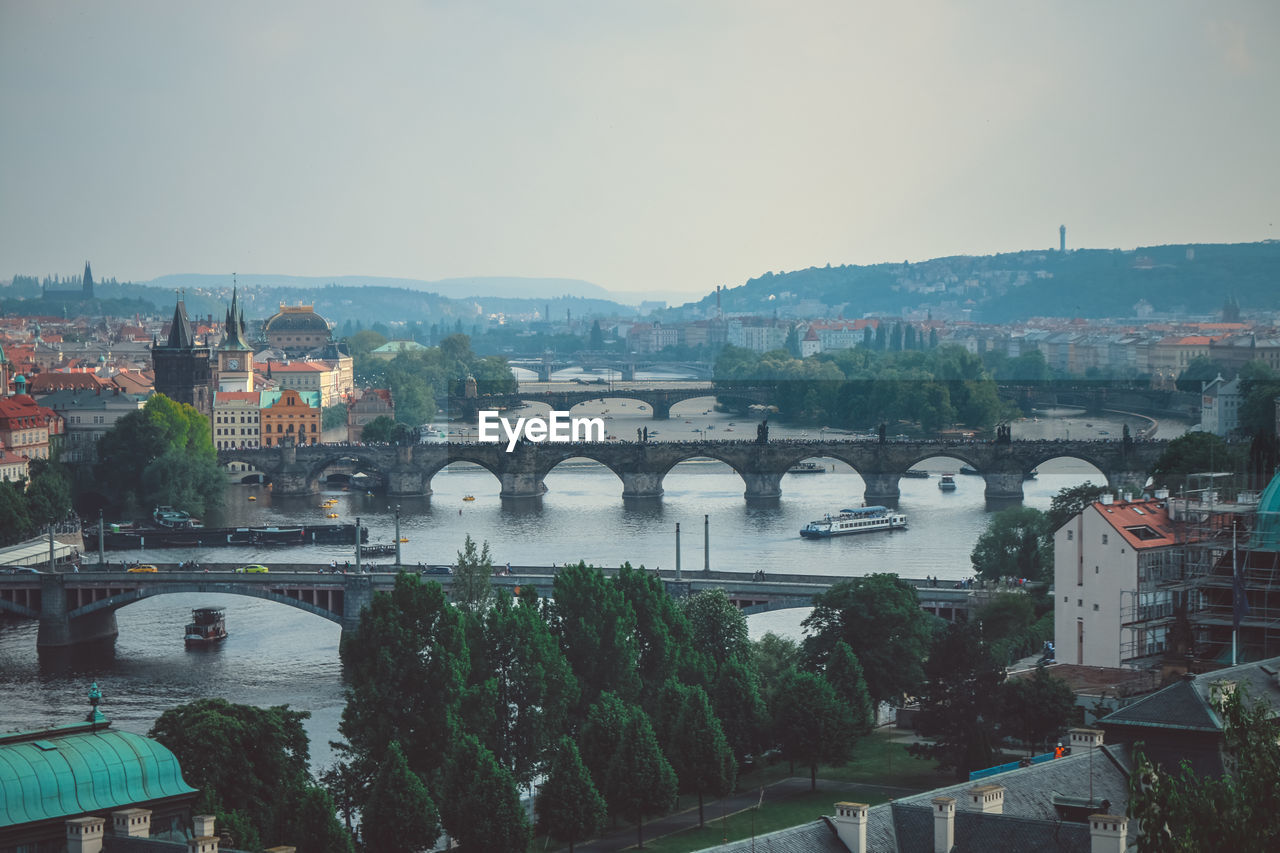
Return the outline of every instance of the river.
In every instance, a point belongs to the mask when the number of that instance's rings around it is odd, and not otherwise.
[[[785,475],[780,501],[764,507],[744,502],[742,479],[722,462],[692,461],[677,465],[664,481],[665,495],[659,502],[623,503],[621,481],[605,467],[582,459],[563,464],[546,477],[547,495],[530,505],[501,501],[497,478],[482,469],[459,463],[434,478],[432,498],[404,500],[335,489],[320,497],[278,499],[262,486],[232,486],[224,509],[205,521],[216,525],[325,523],[329,511],[369,526],[371,542],[392,542],[398,504],[405,562],[453,563],[466,535],[489,544],[494,564],[549,564],[581,560],[611,566],[626,561],[651,567],[675,568],[675,524],[681,524],[683,568],[702,568],[704,515],[709,533],[711,568],[726,570],[799,572],[851,576],[883,571],[955,581],[973,574],[968,555],[990,516],[980,477],[958,475],[956,492],[939,491],[937,474],[958,472],[957,460],[936,457],[923,464],[930,479],[902,479],[900,507],[911,524],[907,530],[815,541],[800,539],[798,529],[809,520],[862,501],[862,479],[845,464],[819,458],[825,473]],[[193,594],[152,597],[117,611],[120,635],[113,645],[42,660],[35,652],[35,623],[0,620],[0,731],[68,722],[87,711],[87,686],[96,679],[105,694],[103,709],[122,729],[144,733],[163,710],[208,695],[256,705],[286,704],[312,712],[308,725],[314,766],[328,765],[343,701],[337,625],[298,610],[239,596]],[[709,411],[709,398],[677,404],[669,421],[652,421],[631,402],[612,400],[574,412],[609,416],[609,432],[633,436],[637,426],[659,431],[654,440],[753,437],[756,423]],[[341,562],[353,558],[350,547],[320,546],[305,548],[233,548],[115,552],[110,556],[145,561]],[[1126,422],[1136,431],[1140,420],[1115,416],[1097,418],[1064,409],[1014,424],[1014,438],[1118,438]],[[1059,489],[1102,477],[1090,464],[1064,459],[1046,463],[1024,487],[1026,505],[1044,509]],[[185,650],[180,637],[192,606],[226,606],[229,638],[213,650]],[[753,637],[769,629],[795,635],[803,609],[750,617]],[[772,437],[819,437],[819,430],[770,425]],[[1160,438],[1186,431],[1186,423],[1161,422]],[[326,496],[338,499],[333,510],[320,507]]]

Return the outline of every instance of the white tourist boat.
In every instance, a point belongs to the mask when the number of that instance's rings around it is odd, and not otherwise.
[[[854,509],[844,509],[835,515],[828,515],[823,519],[812,521],[800,530],[800,536],[807,538],[826,538],[835,536],[884,530],[903,529],[907,528],[907,519],[905,515],[895,512],[884,506],[871,506]]]

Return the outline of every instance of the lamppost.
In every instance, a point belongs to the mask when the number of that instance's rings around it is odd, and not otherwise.
[[[820,440],[825,442],[825,432],[828,430],[825,426],[820,429]]]
[[[396,568],[399,569],[401,565],[401,548],[400,525],[400,506],[398,503],[395,507],[395,556]]]

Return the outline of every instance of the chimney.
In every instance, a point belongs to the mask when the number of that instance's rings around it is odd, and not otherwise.
[[[1127,845],[1126,837],[1128,820],[1126,817],[1106,814],[1094,814],[1089,817],[1090,825],[1091,853],[1124,853]]]
[[[1069,745],[1073,753],[1076,748],[1089,749],[1100,747],[1103,743],[1104,732],[1098,729],[1080,728],[1073,728],[1068,730],[1069,738]]]
[[[836,802],[835,807],[836,813],[834,821],[839,839],[851,853],[867,853],[867,838],[868,804],[849,802]]]
[[[215,817],[212,815],[195,815],[192,817],[193,825],[193,835],[198,836],[213,836],[215,833]]]
[[[187,853],[218,853],[219,849],[219,839],[215,836],[197,836],[187,840]]]
[[[1165,488],[1155,490],[1154,495],[1155,500],[1167,500],[1169,496],[1169,490]]]
[[[150,823],[152,812],[146,809],[135,808],[112,811],[113,829],[113,835],[125,837],[140,837],[145,838],[150,836]]]
[[[1104,505],[1109,505],[1113,504],[1114,500],[1114,496],[1109,493],[1105,493],[1100,496],[1099,501]]]
[[[1133,497],[1131,492],[1127,491],[1123,493],[1123,501],[1127,503],[1132,502]]]
[[[97,816],[89,816],[65,821],[67,843],[66,848],[69,853],[100,853],[103,848],[103,840],[105,819]]]
[[[934,824],[934,853],[950,853],[954,845],[954,837],[955,799],[950,797],[936,797],[932,801]]]
[[[968,792],[969,811],[984,814],[1002,814],[1005,790],[1004,786],[990,784],[973,787]]]

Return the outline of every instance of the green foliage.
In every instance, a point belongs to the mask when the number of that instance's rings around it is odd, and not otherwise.
[[[345,339],[353,359],[364,356],[388,342],[385,336],[376,331],[370,330],[361,330],[346,337]]]
[[[384,415],[379,415],[365,425],[361,430],[360,441],[365,444],[390,443],[393,438],[396,421],[391,417]]]
[[[202,514],[221,503],[226,477],[218,465],[208,419],[190,405],[177,403],[160,394],[154,394],[142,409],[126,414],[99,440],[97,473],[100,482],[112,484],[108,491],[122,503],[139,507],[171,505],[194,514]]]
[[[979,537],[971,554],[971,561],[976,573],[985,578],[995,580],[1005,577],[1015,577],[1036,580],[1052,580],[1052,541],[1045,514],[1035,508],[1019,506],[1005,509],[992,516],[987,528]]]
[[[807,633],[802,645],[807,667],[819,672],[838,642],[845,641],[861,663],[872,700],[876,703],[892,700],[915,690],[925,678],[922,665],[938,620],[921,610],[915,587],[900,581],[895,574],[874,574],[840,582],[816,597],[814,612],[801,623]]]
[[[469,533],[462,542],[462,550],[458,552],[458,564],[453,571],[452,599],[455,606],[469,613],[480,614],[486,610],[493,599],[493,558],[489,556],[489,543],[485,542],[477,551],[475,541]]]
[[[1002,728],[1020,739],[1033,755],[1067,726],[1075,703],[1074,694],[1067,683],[1051,675],[1042,663],[1030,677],[1008,679],[1001,686],[1000,693]]]
[[[469,670],[469,658],[460,612],[449,605],[439,583],[422,583],[417,575],[400,573],[391,592],[375,594],[369,607],[362,612],[358,629],[345,635],[339,651],[350,688],[339,729],[357,763],[357,772],[368,775],[386,753],[392,741],[398,740],[411,770],[427,779],[441,768],[459,729],[460,703]]]
[[[638,655],[635,614],[618,586],[608,581],[601,570],[580,563],[575,566],[565,566],[555,575],[553,596],[548,608],[550,627],[578,680],[581,691],[578,708],[579,714],[603,692],[610,691],[627,701],[639,696],[640,682],[637,669]]]
[[[339,427],[344,427],[347,423],[348,410],[346,404],[338,404],[323,408],[322,413],[322,429],[327,431]]]
[[[633,706],[615,750],[606,776],[605,795],[610,806],[625,819],[636,823],[639,846],[643,846],[642,824],[645,817],[666,812],[675,806],[677,795],[677,779],[674,771],[660,749],[649,719],[640,708]]]
[[[483,617],[482,636],[477,644],[478,669],[487,676],[493,696],[493,730],[486,743],[497,759],[522,784],[530,784],[558,736],[568,729],[568,715],[577,697],[577,681],[535,603],[525,600],[514,601],[506,591],[500,591]]]
[[[1280,778],[1280,748],[1273,708],[1264,699],[1255,699],[1239,687],[1234,693],[1214,698],[1223,722],[1223,754],[1229,775],[1216,779],[1198,776],[1185,761],[1179,771],[1152,766],[1139,745],[1135,750],[1135,771],[1130,777],[1129,816],[1139,820],[1144,832],[1137,839],[1139,853],[1188,853],[1205,850],[1229,850],[1248,851],[1273,849],[1280,834],[1280,811],[1277,806],[1276,780]]]
[[[16,482],[0,481],[0,545],[13,544],[36,535],[46,525],[66,519],[72,510],[70,478],[64,466],[48,460],[31,460],[29,467],[30,479]]]
[[[702,687],[694,686],[683,691],[679,708],[665,744],[664,752],[677,776],[680,791],[697,794],[699,803],[699,826],[703,826],[703,799],[705,794],[722,795],[732,790],[736,776],[736,763],[720,722],[713,712],[710,701]]]
[[[761,354],[735,347],[725,347],[714,364],[722,404],[735,404],[729,393],[735,384],[766,385],[773,390],[772,400],[783,419],[807,420],[866,430],[879,422],[914,421],[925,431],[936,431],[958,421],[976,428],[988,428],[1012,413],[997,397],[995,385],[979,357],[956,346],[944,346],[927,352],[905,350],[891,344],[883,354],[862,348],[835,351],[800,360],[782,350]]]
[[[1214,472],[1243,472],[1246,466],[1245,452],[1241,447],[1230,445],[1216,435],[1203,432],[1192,432],[1172,440],[1153,467],[1152,476],[1157,487],[1164,487],[1175,491],[1188,485],[1188,475],[1193,473]]]
[[[1088,481],[1080,485],[1061,489],[1051,500],[1050,507],[1046,514],[1047,533],[1050,537],[1063,526],[1108,491],[1106,485],[1096,485]]]
[[[1186,366],[1178,376],[1175,383],[1176,387],[1179,391],[1198,393],[1204,384],[1210,382],[1218,376],[1223,374],[1223,366],[1207,356],[1197,356],[1188,362]]]
[[[309,783],[307,738],[302,723],[310,714],[280,706],[265,708],[234,704],[221,699],[203,699],[163,712],[148,734],[175,753],[188,782],[201,790],[206,804],[213,805],[218,814],[238,813],[259,837],[285,842],[289,824],[289,799],[302,796]],[[328,819],[342,833],[331,810]]]
[[[926,681],[920,697],[920,710],[916,724],[917,733],[930,741],[909,745],[912,754],[935,758],[940,770],[953,769],[958,780],[967,779],[970,771],[992,766],[999,715],[1000,686],[1004,678],[1004,669],[996,663],[982,641],[976,623],[955,623],[936,636],[925,667]]]
[[[543,831],[556,839],[567,843],[571,852],[575,843],[589,839],[604,826],[607,816],[607,806],[592,780],[573,741],[567,737],[560,737],[546,780],[539,790],[535,806],[538,821]]]
[[[874,711],[861,666],[856,656],[845,642],[839,642],[828,659],[823,675],[833,688],[839,698],[849,710],[850,720],[857,735],[865,735],[871,731],[874,721]]]
[[[15,544],[33,535],[37,528],[31,519],[24,490],[24,482],[0,481],[0,546]]]
[[[730,602],[724,589],[708,589],[689,596],[684,603],[684,613],[690,626],[694,648],[709,656],[714,666],[713,676],[719,672],[728,660],[751,660],[751,648],[746,619],[740,608]]]
[[[709,667],[707,657],[694,640],[693,629],[684,611],[667,592],[656,575],[632,567],[626,562],[612,580],[634,612],[636,621],[637,668],[646,702],[657,694],[660,687],[670,678],[678,677],[691,683],[706,683]]]
[[[810,767],[811,790],[816,790],[816,775],[818,763],[843,764],[850,757],[857,738],[857,726],[849,708],[826,679],[809,672],[791,670],[784,678],[773,709],[774,735],[784,758]]]
[[[597,788],[603,791],[607,783],[609,764],[630,718],[631,709],[615,694],[605,691],[588,709],[578,736],[581,754]]]
[[[799,668],[802,658],[800,645],[789,638],[780,636],[771,632],[767,633],[753,643],[753,657],[762,699],[767,707],[772,707],[779,687],[781,678],[790,668]]]
[[[387,853],[416,853],[420,850],[432,849],[441,829],[437,809],[421,779],[410,769],[397,742],[392,741],[382,762],[367,805],[362,816],[362,835],[365,848]]]
[[[741,756],[758,752],[761,732],[764,726],[767,710],[761,698],[758,679],[749,659],[732,657],[723,664],[711,690],[711,697],[716,715],[721,722],[727,739],[735,754]]]
[[[279,837],[296,849],[297,853],[355,853],[351,836],[335,818],[335,808],[332,798],[324,789],[308,783],[294,792],[286,801],[288,805]],[[377,849],[392,850],[396,848],[381,847]]]
[[[441,787],[440,806],[446,829],[468,851],[479,853],[525,853],[530,838],[530,829],[515,781],[510,774],[498,764],[492,753],[470,734],[464,734],[458,741],[449,758]]]

